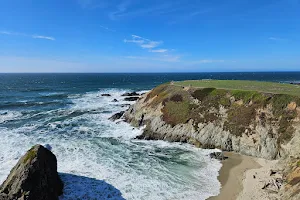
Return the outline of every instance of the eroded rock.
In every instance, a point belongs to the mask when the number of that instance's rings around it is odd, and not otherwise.
[[[132,93],[128,92],[130,93],[125,93],[120,96],[140,96],[140,94],[136,92],[130,92]]]
[[[139,99],[139,97],[127,97],[123,99],[126,101],[135,101]]]
[[[225,160],[229,158],[227,157],[222,153],[224,152],[212,152],[214,153],[210,153],[210,158],[216,159],[219,160]]]
[[[0,200],[58,200],[58,196],[60,196],[63,192],[63,183],[60,178],[57,172],[57,160],[54,154],[50,151],[44,147],[40,145],[35,145],[20,159],[16,165],[11,171],[9,175],[0,188]]]
[[[120,111],[122,112],[119,112],[110,117],[109,120],[114,121],[115,121],[121,118],[125,112],[124,111]]]

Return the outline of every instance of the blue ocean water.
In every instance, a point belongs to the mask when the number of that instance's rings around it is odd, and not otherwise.
[[[134,128],[123,122],[115,123],[108,120],[111,115],[122,110],[126,110],[128,106],[121,95],[126,92],[133,91],[147,91],[159,84],[173,80],[220,79],[238,79],[283,82],[296,82],[300,80],[300,72],[287,72],[283,73],[185,73],[177,74],[173,73],[145,74],[0,74],[0,182],[4,181],[10,170],[21,156],[34,144],[49,144],[58,159],[58,169],[66,185],[64,194],[60,199],[186,199],[205,199],[218,193],[221,185],[217,180],[218,171],[222,165],[217,161],[212,160],[207,156],[212,150],[202,150],[183,144],[158,141],[142,141],[133,139],[143,131]],[[102,97],[102,93],[109,93],[112,97]],[[119,102],[111,102],[115,98]]]

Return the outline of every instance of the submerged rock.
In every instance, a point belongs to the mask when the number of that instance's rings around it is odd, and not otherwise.
[[[128,97],[124,98],[124,101],[135,101],[139,99],[139,97]]]
[[[120,96],[140,96],[140,94],[136,92],[132,92],[130,93],[125,93]]]
[[[119,106],[124,107],[128,107],[132,104],[122,104]]]
[[[216,159],[219,160],[225,160],[229,158],[225,156],[224,156],[223,152],[212,152],[214,153],[210,153],[210,158]]]
[[[108,94],[101,94],[101,96],[111,97],[110,96],[112,95]]]
[[[122,112],[119,112],[110,117],[109,120],[114,121],[115,121],[121,118],[125,112],[124,111],[120,111]]]
[[[63,192],[63,183],[60,178],[57,172],[57,160],[54,154],[50,151],[44,147],[40,145],[35,145],[20,159],[16,165],[11,171],[8,177],[0,187],[0,200],[58,200],[58,196],[60,196]]]

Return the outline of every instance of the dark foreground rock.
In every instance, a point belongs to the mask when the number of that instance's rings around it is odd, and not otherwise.
[[[120,96],[140,96],[140,94],[136,92],[132,92],[130,93],[125,93]]]
[[[118,120],[119,119],[123,116],[124,112],[125,111],[120,111],[122,112],[119,112],[110,117],[109,120],[114,121]]]
[[[210,157],[214,159],[221,160],[225,160],[229,158],[225,156],[224,156],[223,152],[214,152],[210,154]]]
[[[135,101],[139,99],[139,97],[128,97],[124,98],[124,101]]]
[[[60,178],[57,172],[57,160],[54,154],[50,151],[44,147],[40,145],[36,145],[29,150],[18,162],[14,168],[11,171],[8,177],[0,187],[0,200],[58,200],[58,196],[60,196],[63,192],[63,183]]]

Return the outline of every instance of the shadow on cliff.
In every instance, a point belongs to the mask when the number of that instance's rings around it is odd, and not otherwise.
[[[118,189],[102,180],[99,180],[92,178],[70,174],[64,173],[59,173],[59,174],[61,178],[64,183],[64,191],[63,195],[58,199],[63,200],[72,200],[76,199],[87,200],[99,200],[97,199],[106,200],[106,199],[113,200],[125,200],[125,198],[123,198],[121,193]]]

